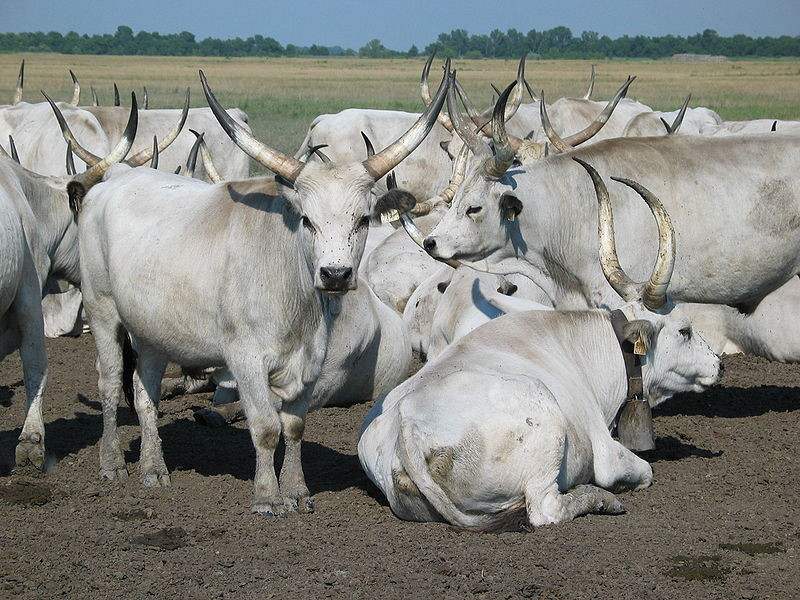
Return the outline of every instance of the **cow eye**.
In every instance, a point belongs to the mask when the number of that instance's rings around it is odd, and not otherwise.
[[[482,210],[482,206],[472,206],[467,209],[466,214],[469,215],[477,214]]]
[[[692,336],[692,331],[691,327],[686,327],[679,330],[679,333],[683,336],[686,341],[691,340]]]
[[[303,225],[308,231],[312,233],[316,233],[316,230],[311,222],[306,216],[302,216],[302,223]]]

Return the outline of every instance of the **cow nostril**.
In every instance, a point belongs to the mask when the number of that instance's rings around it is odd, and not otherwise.
[[[428,237],[426,237],[423,241],[423,246],[425,250],[429,252],[433,250],[436,246],[436,242],[434,238]]]
[[[352,274],[352,267],[321,267],[320,272],[322,279],[327,282],[337,283],[347,281]]]

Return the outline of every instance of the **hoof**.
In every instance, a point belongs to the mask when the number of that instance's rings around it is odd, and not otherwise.
[[[252,512],[268,517],[274,517],[285,518],[288,513],[284,502],[280,500],[272,502],[257,502],[252,505]]]
[[[314,512],[314,505],[312,499],[308,496],[304,496],[300,497],[284,497],[284,505],[287,511],[291,513],[309,514]]]
[[[113,481],[123,481],[127,480],[128,476],[127,468],[123,466],[124,467],[112,469],[101,469],[100,473],[100,477],[102,480]]]
[[[169,474],[165,473],[161,474],[154,472],[149,472],[141,474],[140,479],[141,483],[147,487],[156,487],[167,488],[171,487],[171,482]]]
[[[40,471],[44,471],[45,457],[45,449],[43,440],[39,434],[32,434],[29,439],[21,439],[16,447],[15,454],[16,466],[21,467],[31,465]]]
[[[222,427],[228,424],[227,423],[226,419],[219,413],[212,408],[205,407],[194,412],[194,418],[199,424],[210,427]]]

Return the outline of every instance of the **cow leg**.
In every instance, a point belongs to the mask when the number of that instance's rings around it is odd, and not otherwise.
[[[199,409],[194,413],[194,417],[197,422],[206,426],[213,427],[221,427],[228,424],[245,418],[244,411],[238,399],[238,390],[233,388],[227,388],[219,386],[214,393],[213,402],[213,406]]]
[[[103,431],[99,446],[100,464],[100,478],[108,480],[125,480],[128,475],[117,429],[117,409],[122,393],[123,358],[123,341],[126,334],[117,318],[101,321],[95,318],[91,324],[94,339],[98,353],[96,364],[98,375],[98,386],[102,404],[103,422]]]
[[[23,376],[26,392],[26,416],[15,453],[16,463],[19,467],[30,464],[41,470],[44,468],[45,448],[45,433],[42,413],[43,395],[47,377],[47,367],[44,332],[39,286],[32,265],[30,271],[25,273],[13,305],[18,327],[20,343],[20,354],[23,367]]]
[[[603,488],[617,491],[642,489],[648,487],[652,484],[652,469],[648,462],[640,458],[626,447],[611,438],[607,431],[598,433],[592,441],[594,479],[594,483]]]
[[[566,522],[583,515],[595,513],[600,514],[621,514],[627,511],[626,507],[610,492],[592,485],[579,485],[565,493],[561,493],[556,483],[554,482],[543,490],[539,485],[529,486],[525,492],[528,517],[531,525],[536,526]]]
[[[134,376],[134,402],[141,428],[141,445],[139,469],[141,482],[148,487],[170,487],[171,483],[168,470],[165,464],[157,426],[158,404],[160,397],[161,381],[167,362],[146,346],[137,343],[139,355],[137,366]]]
[[[280,489],[288,511],[292,512],[309,513],[313,512],[314,508],[305,480],[301,460],[301,448],[310,397],[310,391],[306,390],[294,401],[284,403],[280,415],[283,437],[285,444],[285,455],[280,476]]]
[[[286,516],[286,510],[280,491],[274,465],[274,452],[280,438],[281,430],[281,421],[278,414],[282,402],[268,387],[268,373],[262,361],[238,364],[234,358],[227,361],[237,381],[241,403],[248,422],[248,427],[256,453],[256,470],[254,480],[254,495],[252,511],[267,516]]]

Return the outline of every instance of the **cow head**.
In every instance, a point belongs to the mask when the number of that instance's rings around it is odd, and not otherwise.
[[[514,85],[509,86],[498,99],[491,121],[491,150],[476,134],[460,112],[454,92],[456,85],[452,83],[448,92],[448,110],[455,130],[474,154],[473,166],[455,197],[451,208],[439,224],[426,239],[424,248],[435,258],[475,261],[491,256],[493,262],[516,255],[521,249],[522,241],[518,236],[517,218],[524,207],[516,194],[515,166],[534,163],[548,156],[551,147],[560,152],[566,152],[590,139],[601,130],[635,78],[629,77],[593,122],[581,131],[564,138],[559,137],[549,120],[542,91],[539,105],[541,121],[551,142],[545,143],[517,138],[506,133],[504,116],[509,95]]]
[[[653,406],[676,393],[690,391],[701,391],[716,382],[721,372],[721,362],[700,335],[693,331],[690,317],[666,297],[675,262],[675,236],[671,221],[663,206],[656,196],[635,181],[619,178],[613,179],[634,189],[647,203],[656,221],[659,234],[659,251],[648,282],[640,283],[632,281],[620,266],[616,251],[612,209],[608,192],[602,179],[592,166],[578,158],[572,158],[586,169],[592,179],[598,201],[598,228],[600,264],[606,279],[612,287],[627,303],[621,309],[629,319],[623,330],[625,338],[634,344],[634,352],[644,357],[642,370],[645,395]]]
[[[397,207],[390,197],[378,202],[371,192],[377,181],[388,173],[417,147],[433,127],[444,102],[448,86],[449,67],[436,93],[436,98],[411,128],[388,147],[363,161],[346,164],[335,164],[328,160],[304,163],[267,146],[257,140],[230,117],[214,96],[202,71],[199,76],[211,110],[225,131],[238,146],[250,156],[275,173],[280,194],[290,209],[299,216],[302,224],[301,241],[314,277],[314,285],[318,290],[330,294],[339,294],[356,288],[358,269],[365,245],[368,226],[371,219],[380,218],[376,213],[409,208],[396,195]]]

